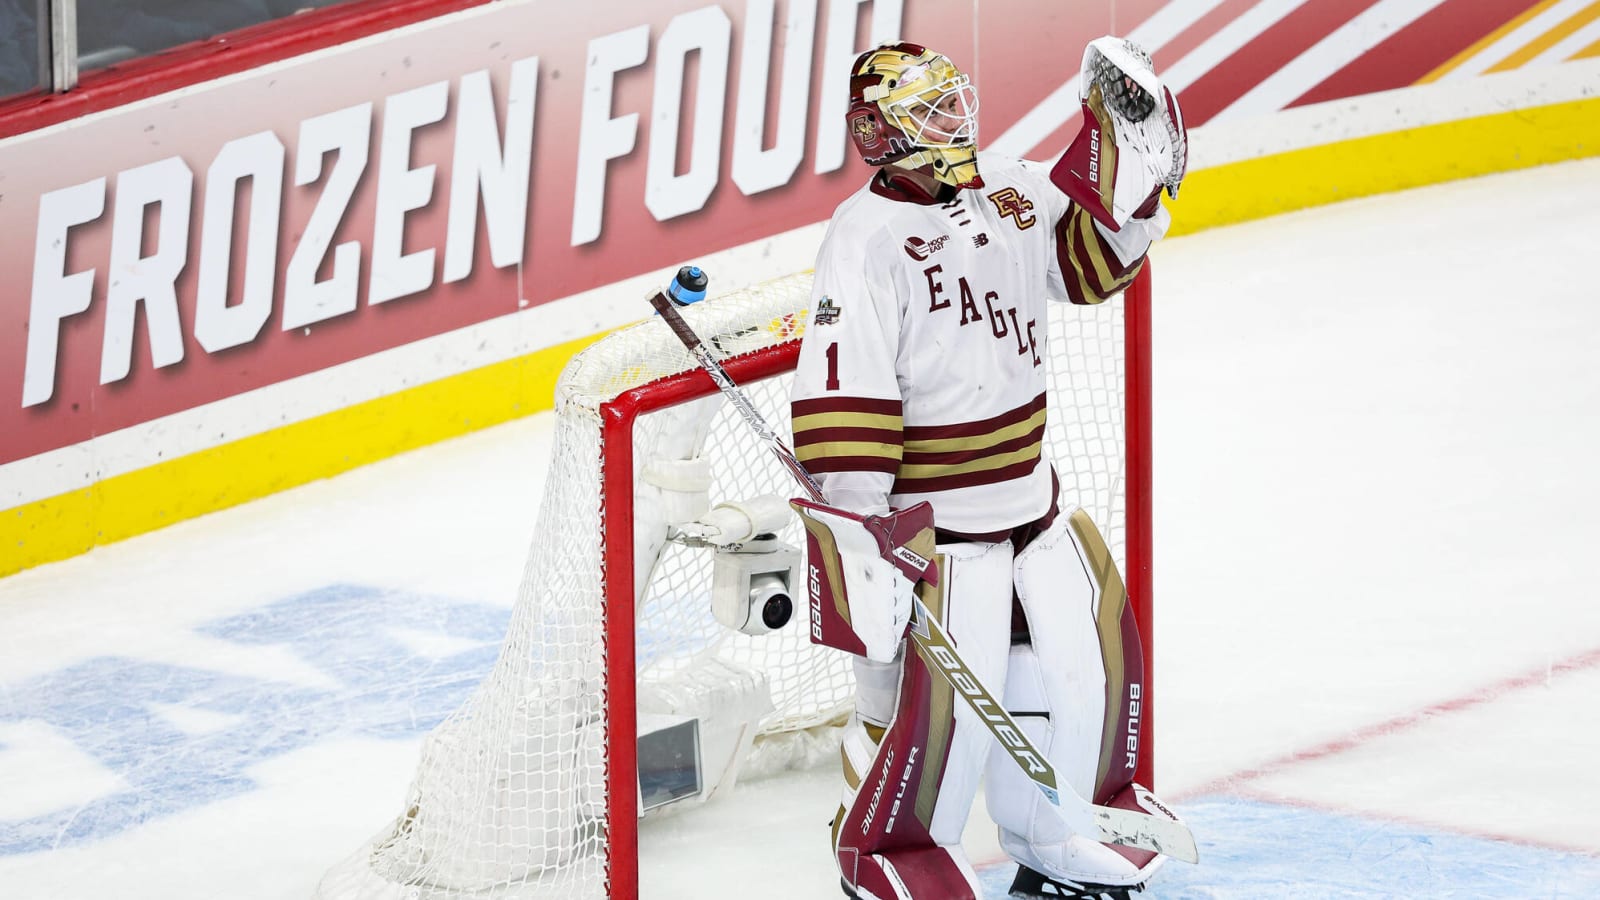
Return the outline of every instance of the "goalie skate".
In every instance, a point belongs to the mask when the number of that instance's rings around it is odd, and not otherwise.
[[[1132,894],[1142,892],[1144,885],[1119,886],[1057,881],[1025,866],[1020,866],[1007,895],[1015,900],[1086,900],[1130,900]]]

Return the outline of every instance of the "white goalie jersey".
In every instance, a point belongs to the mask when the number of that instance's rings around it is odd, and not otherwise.
[[[979,158],[984,187],[959,191],[948,203],[922,202],[888,193],[877,178],[840,204],[818,254],[808,327],[791,393],[795,453],[817,478],[831,503],[866,514],[932,500],[940,529],[988,540],[1046,514],[1054,496],[1051,467],[1042,455],[1046,412],[1047,302],[1097,303],[1121,290],[1136,276],[1151,242],[1165,230],[1166,213],[1106,235],[1052,183],[1044,164],[984,154]]]

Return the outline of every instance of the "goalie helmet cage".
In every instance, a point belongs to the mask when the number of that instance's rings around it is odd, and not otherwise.
[[[402,816],[324,877],[316,895],[323,900],[443,900],[451,898],[639,897],[638,702],[642,685],[663,671],[678,673],[720,653],[773,679],[773,709],[762,721],[762,734],[800,731],[835,720],[849,706],[848,657],[806,644],[803,624],[760,637],[735,634],[710,621],[708,565],[684,562],[691,551],[669,545],[643,593],[635,592],[635,499],[646,426],[655,414],[719,394],[713,382],[664,326],[649,320],[605,337],[572,360],[558,385],[555,442],[529,560],[499,660],[471,698],[428,737]],[[1150,376],[1151,273],[1149,264],[1122,296],[1090,308],[1051,303],[1049,456],[1057,465],[1065,503],[1080,503],[1096,521],[1120,563],[1145,650],[1144,728],[1135,780],[1153,788]],[[684,316],[708,344],[722,349],[726,370],[781,432],[787,427],[787,375],[795,367],[809,299],[810,275],[780,279],[687,308]],[[735,457],[713,481],[711,501],[744,498],[732,490],[796,495],[798,487],[725,403],[703,449],[712,458]],[[679,630],[700,632],[680,661],[651,658]]]

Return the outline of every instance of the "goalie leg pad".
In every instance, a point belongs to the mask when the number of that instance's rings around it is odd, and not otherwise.
[[[1138,702],[1142,695],[1143,661],[1131,608],[1111,554],[1088,515],[1081,510],[1062,516],[1017,556],[1016,591],[1027,620],[1030,643],[1012,646],[1003,701],[1076,792],[1101,804],[1129,801],[1140,732]],[[1002,845],[1015,861],[1055,879],[1113,885],[1141,884],[1164,859],[1146,851],[1101,844],[1088,837],[1070,834],[1054,812],[1044,807],[1036,789],[998,754],[989,762],[988,803],[990,815],[1000,827]]]
[[[983,895],[976,875],[959,847],[950,848],[936,846],[890,851],[859,858],[854,880],[846,876],[842,882],[848,896],[862,900],[979,900]]]
[[[846,729],[841,750],[846,782],[845,795],[833,831],[834,852],[846,890],[863,900],[975,900],[983,894],[957,839],[947,843],[936,842],[931,827],[932,816],[923,801],[929,784],[937,801],[940,769],[930,749],[943,749],[929,719],[934,677],[917,653],[909,653],[903,664],[901,688],[894,718],[888,729],[880,729],[856,715]],[[944,732],[948,740],[949,722],[946,718]]]
[[[860,705],[843,744],[848,789],[833,840],[845,885],[863,897],[941,900],[983,896],[959,842],[993,738],[981,722],[956,696],[937,665],[908,643],[902,653],[893,715],[880,740],[875,742],[868,711]],[[974,673],[987,683],[998,686],[1004,675],[1009,633],[1011,551],[1010,544],[955,544],[940,547],[940,587],[921,585],[921,600],[942,620]],[[874,681],[860,699],[874,705],[881,702],[883,667],[866,663]]]

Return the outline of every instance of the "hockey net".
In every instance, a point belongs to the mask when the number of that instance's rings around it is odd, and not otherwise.
[[[651,711],[697,718],[702,753],[736,751],[744,779],[837,755],[835,727],[849,711],[853,692],[848,655],[811,645],[802,602],[788,627],[757,637],[724,628],[711,615],[711,552],[667,539],[635,509],[641,472],[655,459],[701,454],[711,460],[710,502],[796,492],[786,472],[751,433],[663,322],[652,319],[610,334],[571,360],[557,388],[554,444],[523,580],[499,658],[471,698],[428,736],[400,816],[321,880],[319,898],[636,898],[641,732]],[[1061,476],[1063,503],[1081,505],[1097,522],[1122,567],[1149,651],[1148,272],[1125,295],[1093,308],[1055,304],[1048,341],[1051,381],[1047,452]],[[722,350],[730,373],[779,432],[788,433],[788,384],[805,324],[811,278],[803,273],[702,302],[683,311],[695,331]],[[697,406],[710,430],[685,436],[686,411]],[[803,547],[799,525],[792,520],[778,538]],[[646,556],[644,584],[635,587],[636,556]],[[1138,778],[1149,785],[1150,759],[1144,756]],[[1145,749],[1152,744],[1147,698]]]

